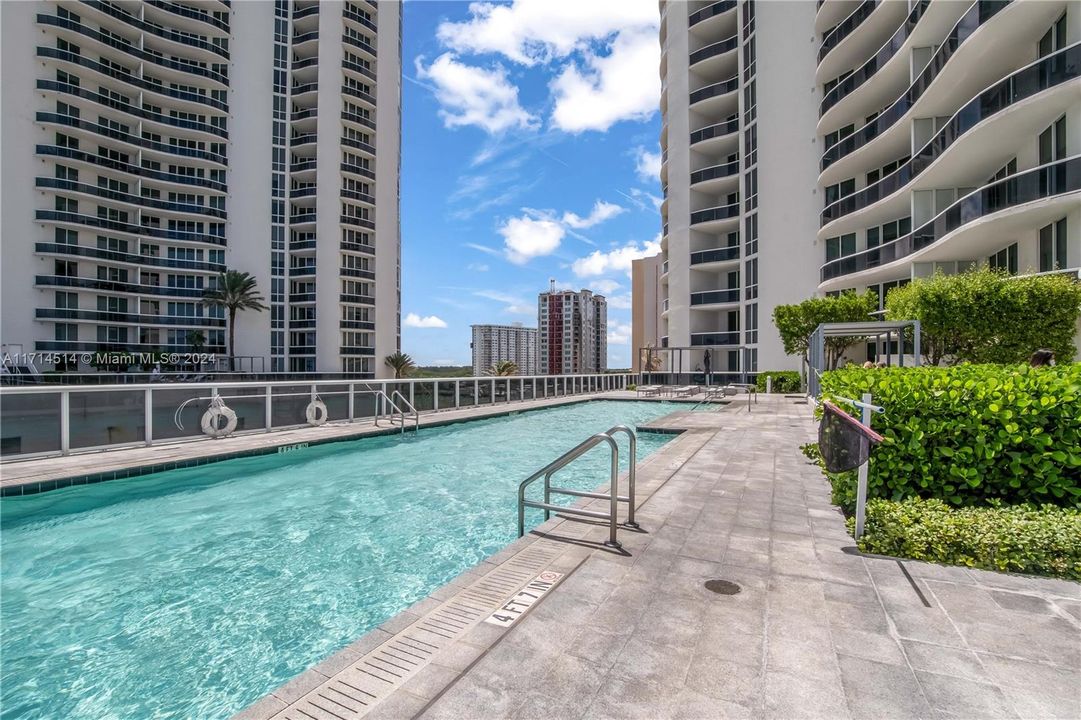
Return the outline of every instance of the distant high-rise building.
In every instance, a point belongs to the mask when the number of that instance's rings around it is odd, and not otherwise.
[[[343,371],[370,378],[389,371],[378,359],[399,349],[399,213],[401,2],[345,1],[56,2],[1,2],[3,67],[2,344],[78,360],[59,364],[86,370],[88,352],[111,350],[223,353],[228,335],[224,313],[200,302],[226,268],[252,273],[269,310],[242,313],[236,329],[237,355],[257,357],[254,368],[278,371]]]
[[[638,372],[643,370],[642,348],[651,347],[660,347],[664,344],[660,339],[660,321],[662,290],[660,284],[660,276],[667,271],[661,254],[632,261],[632,337],[631,342],[632,358],[632,370]]]
[[[554,287],[548,292],[540,293],[538,307],[540,373],[551,375],[604,372],[607,368],[607,304],[604,296],[593,294],[590,290],[572,291],[556,291]]]
[[[518,366],[520,375],[537,375],[537,329],[516,325],[472,325],[472,353],[473,375],[478,376],[483,375],[495,364],[502,361],[510,361]]]

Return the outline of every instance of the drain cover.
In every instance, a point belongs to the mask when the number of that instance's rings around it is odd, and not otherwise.
[[[738,584],[725,580],[717,579],[713,579],[705,582],[704,586],[708,590],[715,593],[727,595],[736,595],[742,590]]]

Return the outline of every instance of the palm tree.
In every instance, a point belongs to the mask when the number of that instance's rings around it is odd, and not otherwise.
[[[506,360],[502,360],[495,363],[487,370],[486,374],[490,376],[514,376],[519,374],[520,370],[518,365],[512,361]]]
[[[407,354],[398,351],[385,357],[384,361],[387,366],[391,367],[394,371],[396,379],[406,377],[415,366],[413,359]]]
[[[191,330],[186,335],[186,340],[190,347],[194,355],[200,355],[202,350],[206,343],[206,334],[201,330]],[[202,370],[202,361],[199,360],[192,363],[194,369],[198,370]]]
[[[234,370],[235,320],[237,312],[243,310],[261,311],[266,309],[263,296],[258,292],[256,279],[248,273],[235,270],[226,270],[217,278],[217,288],[205,290],[202,301],[205,306],[225,308],[228,312],[228,349],[230,371]]]
[[[648,372],[655,372],[661,370],[662,360],[659,356],[654,354],[655,346],[650,342],[646,347],[647,353],[645,362],[643,364],[643,369]]]

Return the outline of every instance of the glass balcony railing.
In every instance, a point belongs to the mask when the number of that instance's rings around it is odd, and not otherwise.
[[[735,218],[739,216],[739,201],[729,205],[715,207],[702,210],[691,213],[690,222],[693,225],[706,222]]]
[[[691,14],[688,19],[688,25],[693,26],[700,22],[727,12],[735,8],[737,4],[735,0],[721,0],[705,7]]]
[[[864,0],[847,18],[825,34],[818,56],[819,63],[836,47],[867,19],[883,0]]]
[[[36,116],[37,122],[59,124],[94,133],[140,147],[185,158],[193,158],[226,165],[226,157],[216,153],[212,153],[194,148],[190,148],[158,142],[120,131],[105,125],[97,124],[67,115],[47,112],[38,112]]]
[[[209,206],[165,201],[158,199],[114,191],[103,187],[56,178],[44,177],[37,177],[34,187],[63,190],[93,195],[111,200],[159,210],[226,220],[226,211]]]
[[[694,306],[712,304],[719,304],[740,302],[740,289],[737,288],[726,289],[691,293],[690,304]]]
[[[734,77],[725,81],[719,82],[699,89],[690,93],[688,102],[692,105],[705,100],[733,92],[738,89],[738,77]]]
[[[882,245],[827,262],[821,268],[821,281],[825,281],[880,266],[908,256],[933,244],[964,225],[1003,210],[1081,190],[1081,156],[1075,156],[1008,177],[985,186],[960,199],[927,223],[908,234]]]
[[[736,260],[740,258],[740,247],[738,245],[726,247],[699,251],[691,253],[690,260],[691,265]]]
[[[80,320],[111,324],[164,325],[216,328],[223,328],[227,325],[225,319],[202,316],[174,316],[72,309],[54,308],[37,308],[34,316],[39,320]]]
[[[721,137],[727,135],[737,132],[739,128],[739,123],[738,118],[731,118],[729,120],[699,129],[690,134],[690,144],[694,144],[717,137]]]
[[[35,210],[35,219],[40,221],[77,224],[89,227],[100,228],[133,235],[147,236],[173,240],[179,240],[224,246],[226,242],[224,236],[205,233],[166,229],[152,226],[135,224],[92,215],[53,210]]]
[[[215,54],[224,59],[229,60],[229,52],[223,47],[209,41],[204,37],[171,29],[139,18],[109,2],[101,0],[83,0],[84,4],[145,31],[167,40],[203,50]]]
[[[740,335],[739,331],[729,331],[727,332],[717,332],[691,333],[691,346],[740,345]]]
[[[691,53],[689,57],[689,65],[693,65],[709,58],[724,54],[735,50],[738,46],[738,36],[734,36],[725,40],[711,44]]]
[[[87,246],[52,243],[35,243],[35,253],[54,255],[61,255],[90,258],[107,261],[153,267],[171,268],[190,271],[199,271],[211,273],[221,273],[226,271],[225,263],[214,263],[199,261],[193,261],[145,255],[139,255]]]
[[[892,194],[905,186],[932,164],[963,135],[986,119],[1010,107],[1043,91],[1081,77],[1081,43],[1075,43],[1020,70],[982,92],[958,111],[935,136],[914,156],[895,171],[877,182],[826,207],[821,214],[822,225],[867,207]]]
[[[35,285],[49,287],[57,287],[80,288],[90,290],[99,290],[122,293],[136,293],[142,295],[158,295],[162,296],[201,299],[204,293],[204,288],[187,288],[150,285],[90,278],[48,275],[37,275],[35,279]]]
[[[885,45],[873,56],[825,94],[820,107],[820,115],[824,114],[842,99],[861,86],[878,72],[898,51],[904,44],[929,5],[930,0],[919,0],[911,10],[905,21]]]
[[[229,23],[219,19],[210,13],[203,10],[194,8],[165,0],[145,0],[149,5],[175,14],[184,17],[200,21],[209,24],[226,33],[230,31]]]
[[[227,189],[224,183],[219,182],[201,177],[175,174],[152,170],[129,163],[119,161],[66,147],[47,145],[36,145],[35,154],[54,157],[63,157],[71,160],[83,162],[145,178],[154,179],[179,184],[203,187],[223,192]]]
[[[702,169],[691,173],[690,180],[691,185],[710,180],[736,176],[739,172],[739,161],[733,161],[728,163],[718,165]]]
[[[959,47],[986,22],[1008,5],[1011,0],[977,0],[955,25],[927,65],[913,83],[894,103],[861,129],[830,146],[823,155],[821,161],[821,171],[825,170],[837,161],[863,147],[897,123],[915,104],[940,74]]]

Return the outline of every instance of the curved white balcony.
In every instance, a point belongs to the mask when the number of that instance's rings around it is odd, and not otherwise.
[[[978,261],[1023,233],[1050,223],[1081,204],[1081,155],[1042,166],[989,184],[958,200],[927,223],[896,240],[827,262],[821,266],[819,291],[826,291],[895,279],[911,262],[938,261]]]
[[[690,216],[690,225],[696,230],[707,232],[721,232],[738,226],[740,209],[739,201],[728,205],[721,205],[692,212]]]
[[[957,23],[932,59],[907,90],[871,122],[828,148],[822,157],[819,183],[827,186],[884,164],[911,151],[910,122],[912,118],[951,115],[957,110],[959,97],[970,97],[1019,66],[1030,52],[1023,38],[1031,38],[1034,43],[1054,19],[1059,6],[1055,3],[1012,2],[1008,5],[977,0]]]
[[[911,191],[927,189],[976,186],[1016,155],[1017,148],[1003,143],[1000,139],[1033,137],[1062,114],[1081,97],[1081,43],[1076,43],[1020,70],[980,93],[958,111],[913,157],[894,172],[871,185],[836,201],[823,210],[820,239],[880,224],[904,215],[909,211]]]
[[[819,63],[816,72],[816,82],[821,84],[854,67],[878,48],[890,37],[908,13],[907,3],[887,0],[865,0],[853,12],[825,36],[819,50]]]
[[[738,188],[739,170],[739,160],[699,169],[690,174],[690,186],[693,190],[715,194],[727,192],[734,188]]]

